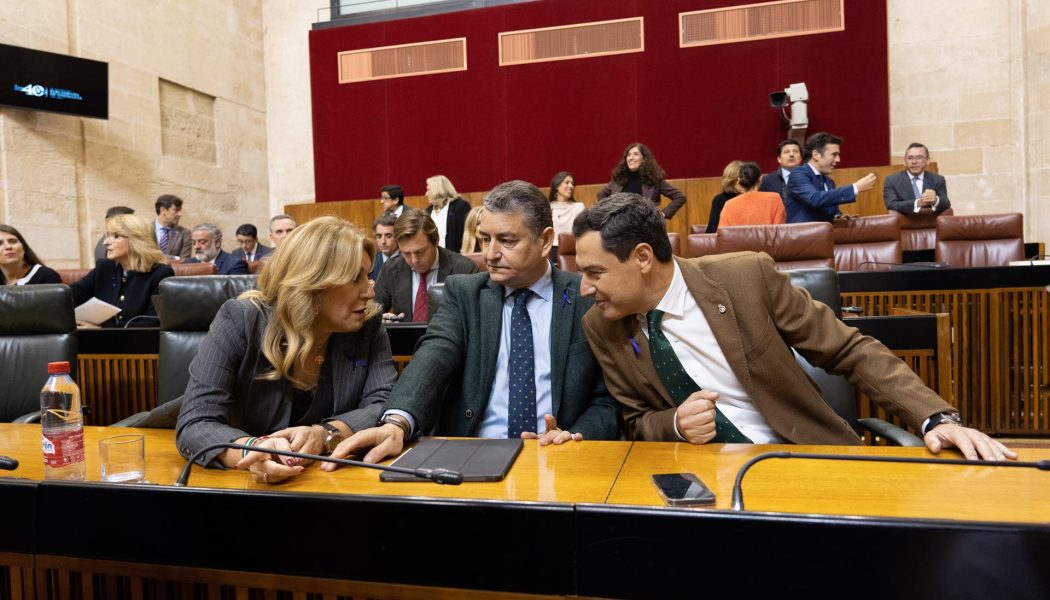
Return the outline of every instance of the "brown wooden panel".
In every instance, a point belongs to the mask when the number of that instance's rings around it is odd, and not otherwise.
[[[85,425],[108,425],[139,412],[154,408],[157,403],[157,380],[158,354],[132,355],[108,354],[80,354],[78,358],[78,373],[77,382],[81,390],[82,402],[91,409],[85,416]]]

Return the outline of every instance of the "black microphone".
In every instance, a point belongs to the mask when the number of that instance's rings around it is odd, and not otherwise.
[[[7,456],[0,456],[0,470],[15,470],[18,468],[19,464],[18,460]]]
[[[360,461],[288,451],[231,443],[221,443],[208,446],[195,453],[188,461],[174,484],[177,487],[186,487],[192,466],[200,456],[210,451],[222,448],[237,449],[305,459],[342,465],[354,466],[413,475],[439,484],[458,485],[463,482],[463,475],[459,472],[441,468],[437,469],[418,468],[414,469],[368,463]]]
[[[748,461],[737,474],[732,493],[732,511],[744,511],[742,484],[745,473],[755,464],[767,459],[780,458],[784,459],[791,458],[822,460],[859,461],[899,463],[916,463],[921,464],[1010,467],[1034,468],[1050,472],[1050,460],[1042,460],[1034,462],[1002,461],[926,458],[859,455],[814,454],[795,453],[784,451],[762,453]]]
[[[858,264],[855,270],[860,271],[860,267],[867,265],[886,266],[890,270],[922,270],[946,268],[950,267],[950,264],[946,262],[920,262],[902,263],[892,262],[866,261]]]

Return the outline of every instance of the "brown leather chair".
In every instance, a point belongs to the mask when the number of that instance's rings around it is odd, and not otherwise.
[[[89,273],[93,269],[87,268],[80,268],[78,269],[56,269],[61,278],[63,283],[67,285],[71,285],[75,282],[81,279]]]
[[[902,259],[900,216],[887,214],[883,215],[836,220],[833,224],[833,232],[835,269],[839,271],[871,270],[886,270],[891,263],[900,263]]]
[[[577,272],[575,237],[570,233],[560,233],[558,236],[558,257],[557,255],[558,268],[564,271]]]
[[[681,243],[679,234],[676,232],[668,232],[668,236],[671,248],[672,254],[676,256],[681,256]]]
[[[1024,259],[1023,226],[1023,216],[1020,212],[982,215],[950,216],[937,219],[936,232],[935,261],[948,263],[951,267],[974,267],[1005,266],[1011,261]]]
[[[473,261],[478,267],[480,272],[487,272],[487,266],[485,262],[484,255],[479,252],[475,253],[467,253],[463,254],[463,256]]]
[[[936,239],[936,222],[939,217],[953,215],[953,209],[949,208],[940,213],[916,213],[907,214],[892,210],[887,211],[891,215],[896,215],[900,217],[902,250],[905,251],[934,249]]]
[[[174,271],[174,276],[189,276],[212,275],[217,274],[217,267],[212,263],[191,263],[173,262],[171,265]]]
[[[718,254],[739,251],[754,251],[767,253],[774,259],[779,270],[788,270],[804,268],[834,267],[834,247],[831,223],[823,222],[770,225],[720,227],[716,233]]]
[[[706,232],[707,224],[691,224],[690,227],[690,234],[702,234]]]
[[[686,258],[695,258],[718,253],[717,246],[717,239],[716,234],[698,233],[691,233],[686,240]]]

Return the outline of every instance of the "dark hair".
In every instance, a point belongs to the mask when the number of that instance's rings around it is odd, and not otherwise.
[[[516,213],[522,216],[526,225],[533,234],[535,239],[539,237],[545,229],[553,227],[552,211],[549,201],[535,185],[521,180],[514,180],[497,185],[484,199],[484,209],[494,213]]]
[[[913,142],[906,148],[905,154],[912,149],[917,148],[922,148],[925,154],[925,158],[929,159],[929,151],[927,147],[921,143]]]
[[[806,139],[804,154],[804,160],[808,161],[812,156],[814,151],[823,154],[827,145],[832,144],[840,145],[844,142],[842,138],[826,132],[817,132]]]
[[[157,214],[160,214],[161,208],[170,209],[173,205],[177,208],[181,209],[183,203],[182,199],[170,194],[166,194],[158,197],[155,203],[155,209]]]
[[[397,200],[399,205],[403,205],[404,199],[404,192],[402,186],[398,185],[386,185],[381,188],[381,193],[385,192],[393,199]]]
[[[115,206],[108,208],[105,214],[105,219],[124,214],[134,214],[134,209],[124,206]]]
[[[24,251],[24,262],[30,266],[43,264],[37,257],[20,232],[11,226],[4,224],[0,224],[0,231],[14,235],[19,241],[23,247]],[[0,271],[0,283],[6,284],[6,277]]]
[[[672,260],[672,253],[663,215],[655,205],[636,194],[620,192],[608,196],[592,207],[584,210],[576,218],[573,225],[573,234],[577,238],[590,231],[599,232],[603,249],[615,255],[620,262],[625,262],[638,244],[644,243],[650,245],[657,260],[663,264]]]
[[[782,152],[784,147],[791,145],[797,146],[801,154],[803,150],[803,145],[797,140],[792,138],[788,138],[780,142],[777,146],[777,157],[779,157]]]
[[[438,245],[440,237],[436,224],[426,212],[416,209],[407,209],[396,219],[395,226],[394,235],[399,244],[403,238],[413,237],[420,231],[424,232],[427,239],[432,245]]]
[[[250,237],[256,239],[258,238],[258,230],[253,224],[247,223],[238,227],[235,232],[235,235]]]
[[[647,184],[654,187],[658,187],[665,177],[665,173],[653,156],[652,152],[642,143],[635,142],[628,145],[623,152],[620,162],[613,170],[612,177],[615,182],[621,185],[627,185],[629,170],[626,163],[626,158],[629,151],[633,148],[638,147],[643,157],[643,162],[639,169],[639,173],[643,184]]]
[[[557,201],[557,190],[566,178],[572,177],[575,183],[575,178],[570,171],[560,171],[555,175],[551,181],[549,194],[548,195],[548,199],[551,204]],[[574,193],[569,199],[571,201],[575,201]]]
[[[751,190],[758,184],[761,177],[761,171],[757,163],[749,161],[743,163],[740,167],[737,181],[743,190]]]
[[[397,219],[393,214],[385,213],[374,220],[372,224],[372,229],[374,233],[376,227],[380,225],[388,227],[393,227],[396,225]]]

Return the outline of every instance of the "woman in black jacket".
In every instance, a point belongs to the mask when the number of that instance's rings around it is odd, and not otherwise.
[[[672,202],[662,211],[665,218],[669,220],[686,202],[686,196],[680,191],[666,181],[664,172],[647,147],[640,143],[633,143],[627,146],[619,163],[612,171],[612,180],[596,195],[599,201],[614,193],[629,192],[638,194],[659,206],[661,195],[669,198]]]
[[[22,235],[14,228],[5,224],[0,224],[0,284],[7,285],[26,285],[50,283],[63,283],[57,272],[43,265],[27,243]]]
[[[439,235],[439,246],[458,253],[461,250],[466,220],[471,208],[470,204],[460,198],[451,182],[444,175],[436,175],[427,179],[426,195],[430,204],[426,211],[438,227]]]

